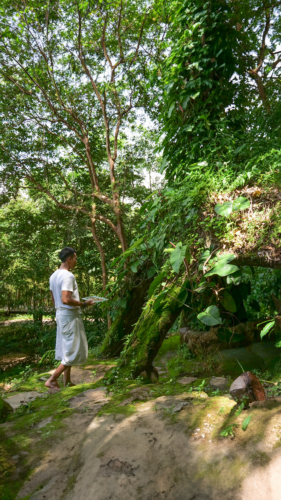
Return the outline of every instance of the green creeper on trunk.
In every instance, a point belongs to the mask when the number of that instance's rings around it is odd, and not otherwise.
[[[177,285],[173,285],[169,290],[156,310],[154,308],[158,297],[153,296],[147,303],[132,333],[128,339],[126,347],[120,359],[120,368],[130,376],[136,377],[141,373],[145,371],[148,377],[151,378],[153,371],[153,361],[157,354],[165,337],[179,315],[184,306],[182,302],[178,300],[181,287]]]
[[[119,355],[123,348],[125,339],[132,331],[141,314],[142,308],[143,307],[152,278],[144,280],[137,286],[130,290],[128,300],[125,308],[120,311],[120,312],[113,322],[111,327],[108,331],[102,346],[102,354],[108,356],[115,356]]]

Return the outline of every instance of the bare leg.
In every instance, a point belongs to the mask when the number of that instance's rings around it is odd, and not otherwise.
[[[60,388],[57,382],[57,379],[68,367],[64,365],[60,364],[59,366],[52,375],[45,383],[45,386],[48,388],[55,390],[59,390]]]
[[[77,384],[72,383],[71,380],[71,366],[68,366],[64,372],[64,386],[68,386],[67,385],[71,387],[75,386]]]

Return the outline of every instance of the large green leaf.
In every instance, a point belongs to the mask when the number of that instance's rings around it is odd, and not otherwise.
[[[250,203],[248,199],[244,197],[240,197],[236,199],[237,200],[224,202],[223,204],[218,204],[215,206],[215,210],[218,215],[226,217],[230,215],[232,211],[237,211],[244,210],[250,207]]]
[[[154,292],[157,287],[163,280],[165,276],[165,272],[161,272],[152,282],[150,285],[148,293],[148,297],[151,298]]]
[[[228,264],[224,262],[219,262],[214,265],[214,266],[210,271],[205,274],[205,277],[208,277],[213,275],[216,274],[222,277],[224,277],[234,273],[240,269],[235,265],[229,264]]]
[[[232,211],[232,202],[230,201],[228,201],[222,204],[218,204],[215,206],[215,210],[218,215],[226,217],[230,215]]]
[[[205,311],[198,314],[197,317],[201,322],[208,326],[214,326],[218,324],[222,324],[222,319],[221,319],[219,311],[217,307],[213,305],[214,306],[209,306]]]
[[[232,296],[229,292],[225,290],[222,297],[221,296],[220,301],[224,308],[228,311],[232,313],[235,313],[237,310],[236,304]]]
[[[232,209],[233,211],[237,211],[244,210],[250,207],[250,203],[248,199],[245,197],[240,197],[233,201]]]
[[[166,293],[168,293],[165,291],[163,292],[161,292],[156,299],[154,303],[153,308],[155,312],[161,307],[163,299],[166,297]]]
[[[170,256],[170,260],[173,270],[177,273],[178,273],[181,265],[185,257],[185,256],[187,249],[187,245],[181,245],[180,243],[178,244],[177,244],[174,250],[171,254]]]
[[[270,332],[270,331],[273,327],[275,324],[275,320],[268,322],[264,327],[261,332],[260,335],[261,338],[263,338],[266,334]]]
[[[229,263],[235,259],[236,257],[236,255],[234,254],[223,254],[219,256],[218,259],[217,263]]]

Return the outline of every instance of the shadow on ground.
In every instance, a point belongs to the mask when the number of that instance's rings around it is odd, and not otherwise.
[[[170,500],[276,500],[280,498],[281,434],[281,401],[271,401],[255,406],[236,417],[235,438],[221,438],[219,433],[235,415],[233,408],[235,403],[226,397],[209,398],[204,394],[184,393],[176,396],[165,396],[143,403],[137,403],[132,415],[119,414],[117,408],[110,414],[97,415],[98,408],[89,412],[75,413],[65,420],[67,427],[55,446],[48,450],[18,495],[18,499],[27,497],[31,500],[81,500],[133,500],[149,500],[153,499]],[[250,414],[252,418],[247,430],[242,430],[242,422]],[[107,412],[104,406],[101,412]]]

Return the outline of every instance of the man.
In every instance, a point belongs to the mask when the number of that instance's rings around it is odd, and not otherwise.
[[[56,339],[56,354],[55,358],[62,362],[50,378],[46,381],[45,386],[54,390],[59,390],[57,379],[64,372],[64,385],[76,385],[71,382],[71,366],[81,364],[87,360],[88,352],[88,347],[87,340],[81,315],[81,308],[94,304],[94,301],[80,302],[77,284],[74,275],[69,271],[75,268],[77,261],[76,251],[72,248],[66,247],[58,254],[62,264],[50,277],[50,286],[52,301],[56,309],[57,334]]]

